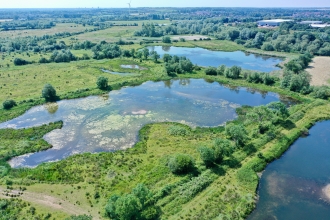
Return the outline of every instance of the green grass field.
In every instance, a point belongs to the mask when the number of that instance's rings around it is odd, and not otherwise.
[[[4,31],[0,31],[0,38],[13,38],[22,37],[35,36],[39,37],[45,35],[53,35],[57,33],[67,32],[72,33],[79,32],[87,30],[94,29],[94,27],[92,26],[86,25],[84,28],[84,26],[80,24],[70,23],[57,23],[56,26],[49,29],[44,29],[24,30],[20,30]]]

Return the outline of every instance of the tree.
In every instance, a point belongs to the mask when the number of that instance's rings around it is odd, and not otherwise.
[[[214,67],[209,67],[205,69],[205,74],[208,75],[217,75],[217,69]]]
[[[115,205],[116,207],[116,213],[118,216],[120,220],[134,219],[138,216],[139,212],[142,209],[141,204],[136,196],[135,196],[131,194],[128,194],[124,196],[118,198]]]
[[[285,118],[289,116],[289,112],[285,104],[281,102],[271,102],[271,103],[267,105],[267,109],[268,108],[276,115],[282,118]]]
[[[200,156],[206,166],[209,167],[213,166],[215,161],[215,153],[213,149],[206,147],[201,147],[197,150],[199,150]]]
[[[165,43],[171,43],[171,38],[169,36],[165,36],[162,38],[162,42]]]
[[[7,100],[3,102],[3,108],[7,110],[8,110],[17,105],[15,101],[13,100]]]
[[[224,156],[229,156],[233,151],[233,147],[230,141],[229,141],[225,139],[218,138],[216,139],[215,139],[213,147],[214,152],[214,156],[215,162],[219,163],[223,161]]]
[[[259,107],[254,107],[251,111],[246,114],[246,122],[249,123],[254,123],[258,124],[259,131],[260,133],[264,133],[269,127],[271,124],[277,121],[277,117],[276,116],[271,109],[265,106],[257,106]]]
[[[30,63],[30,62],[27,61],[23,59],[19,58],[15,58],[14,61],[13,60],[15,66],[26,65]]]
[[[232,66],[231,68],[227,68],[225,72],[225,76],[228,78],[234,79],[238,79],[242,69],[240,67],[236,66]]]
[[[248,138],[246,129],[241,125],[238,125],[230,124],[226,126],[225,131],[226,129],[226,134],[234,141],[235,141],[236,146],[243,146]]]
[[[163,61],[166,62],[170,62],[172,58],[172,56],[168,54],[164,54],[163,57]]]
[[[240,32],[237,30],[230,30],[229,32],[228,30],[228,35],[229,39],[233,41],[239,37],[240,36]]]
[[[156,64],[157,62],[160,57],[160,56],[156,51],[152,51],[150,54],[152,59]]]
[[[148,49],[146,48],[144,48],[143,51],[143,55],[145,59],[146,60],[147,60],[150,54]]]
[[[46,101],[54,101],[56,98],[56,91],[52,85],[48,84],[46,84],[43,89],[42,92],[42,97],[45,98]]]
[[[224,65],[222,65],[218,67],[217,70],[217,75],[224,75],[226,68],[226,66]]]
[[[108,78],[101,76],[100,76],[97,81],[97,83],[96,83],[98,88],[102,90],[106,90],[108,87]]]
[[[186,154],[175,154],[169,161],[168,166],[172,173],[181,174],[189,172],[194,166],[194,162],[191,156]]]

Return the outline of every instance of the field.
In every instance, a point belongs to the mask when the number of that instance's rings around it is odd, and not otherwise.
[[[307,70],[310,73],[312,77],[311,84],[315,86],[330,85],[330,57],[315,57]]]
[[[35,36],[40,37],[44,35],[53,35],[57,33],[67,32],[71,33],[80,32],[87,30],[94,29],[94,27],[87,25],[84,27],[83,25],[72,23],[57,23],[56,26],[49,29],[43,29],[25,30],[0,31],[0,38],[11,38],[22,37]]]

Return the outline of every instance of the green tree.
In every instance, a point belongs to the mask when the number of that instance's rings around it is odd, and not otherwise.
[[[148,49],[146,48],[144,48],[143,51],[143,55],[145,59],[146,60],[147,60],[150,54]]]
[[[219,163],[223,162],[222,161],[225,156],[230,156],[234,150],[233,146],[232,146],[231,142],[225,139],[218,138],[214,140],[214,144],[213,146],[215,162]]]
[[[272,102],[268,104],[267,107],[268,108],[276,115],[282,118],[285,118],[289,116],[289,112],[285,104],[281,102]]]
[[[248,139],[247,132],[243,125],[238,125],[230,124],[226,126],[226,134],[234,141],[236,146],[243,146],[247,140]]]
[[[172,56],[168,54],[164,54],[163,57],[163,61],[166,62],[170,62],[172,58]]]
[[[224,65],[222,65],[218,67],[217,70],[217,75],[224,75],[226,68],[226,66]]]
[[[192,170],[194,166],[194,162],[191,156],[186,154],[177,154],[172,157],[171,157],[169,161],[168,166],[172,173],[181,174],[183,174],[188,172]]]
[[[160,56],[156,51],[152,51],[150,54],[152,59],[155,63],[157,63],[159,58],[160,58]]]
[[[169,36],[165,36],[162,38],[162,42],[165,43],[171,43],[171,38]]]
[[[231,68],[227,68],[225,72],[225,76],[228,78],[234,79],[238,79],[242,69],[240,67],[236,66],[232,66]]]
[[[7,100],[3,102],[3,108],[7,110],[8,110],[17,105],[15,101],[13,100]]]
[[[206,147],[200,147],[198,150],[200,154],[200,156],[206,166],[209,167],[213,166],[215,161],[215,151],[213,149]]]
[[[42,97],[45,98],[46,101],[52,101],[56,100],[56,91],[52,85],[48,84],[46,84],[43,89],[42,92]]]
[[[209,67],[205,69],[205,74],[208,75],[217,75],[217,69],[214,67]]]
[[[106,90],[108,87],[108,78],[101,76],[97,79],[97,83],[96,83],[98,88],[102,90]]]

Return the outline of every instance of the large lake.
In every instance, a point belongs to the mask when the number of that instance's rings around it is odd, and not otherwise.
[[[260,55],[242,52],[243,51],[229,52],[217,51],[213,51],[201,48],[188,48],[184,47],[162,46],[151,46],[147,48],[151,51],[155,51],[162,56],[165,54],[175,55],[180,56],[184,56],[191,60],[193,64],[196,64],[202,66],[210,66],[217,67],[223,64],[229,67],[236,65],[244,69],[253,70],[264,72],[269,72],[281,69],[275,66],[284,60],[283,59],[274,57]]]
[[[248,220],[270,219],[268,220],[283,219],[291,219],[308,220],[313,219],[322,220],[326,220],[330,219],[330,198],[325,195],[326,190],[330,196],[330,160],[330,121],[326,121],[318,123],[311,129],[308,137],[298,139],[282,157],[268,165],[261,178],[258,192],[260,197],[257,205],[257,209],[249,216]]]
[[[12,167],[28,166],[32,167],[44,162],[59,160],[76,153],[110,151],[132,147],[136,142],[139,129],[147,123],[172,121],[183,123],[193,127],[198,126],[218,126],[236,117],[235,109],[243,104],[253,106],[262,105],[282,99],[275,93],[261,93],[247,88],[228,88],[217,83],[198,79],[185,79],[160,82],[147,82],[135,87],[126,87],[116,91],[111,91],[107,96],[92,96],[84,98],[71,100],[63,100],[56,103],[34,107],[21,116],[7,122],[0,124],[0,128],[23,128],[37,126],[47,123],[62,120],[64,124],[62,129],[55,130],[45,135],[44,139],[54,146],[53,148],[45,151],[16,157],[10,161]]]

